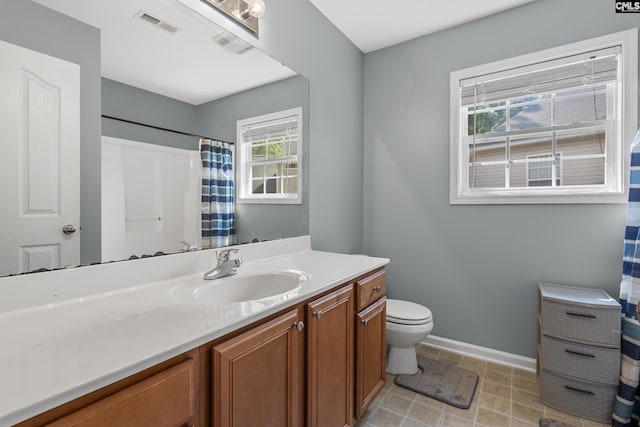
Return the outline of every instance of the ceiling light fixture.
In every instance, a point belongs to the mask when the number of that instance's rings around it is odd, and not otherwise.
[[[264,0],[203,0],[203,1],[217,10],[232,18],[237,22],[241,24],[252,32],[257,36],[258,32],[258,19],[264,15],[266,7],[265,6]]]
[[[256,18],[259,18],[263,16],[266,8],[263,0],[251,0],[248,5],[248,10],[250,15]]]

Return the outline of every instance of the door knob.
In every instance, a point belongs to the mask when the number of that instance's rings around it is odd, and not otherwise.
[[[62,227],[62,230],[64,234],[73,234],[76,230],[75,226],[69,224]]]

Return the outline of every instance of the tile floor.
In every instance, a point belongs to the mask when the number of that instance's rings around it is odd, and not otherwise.
[[[388,375],[386,385],[379,395],[355,427],[463,427],[473,426],[492,427],[536,427],[540,417],[552,418],[576,427],[603,427],[611,425],[581,419],[544,406],[539,402],[538,385],[538,376],[533,373],[439,350],[425,346],[420,346],[417,352],[425,356],[440,360],[477,372],[479,376],[479,382],[470,408],[466,410],[460,409],[397,386],[393,382],[394,376]]]

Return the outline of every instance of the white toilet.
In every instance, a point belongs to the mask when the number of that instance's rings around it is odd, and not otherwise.
[[[386,372],[390,374],[416,374],[418,370],[415,346],[430,334],[433,328],[432,312],[426,307],[412,302],[392,299],[387,299],[386,308],[386,339],[388,346],[386,366]]]

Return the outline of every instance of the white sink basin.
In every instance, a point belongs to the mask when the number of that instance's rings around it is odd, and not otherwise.
[[[200,277],[187,280],[171,288],[170,295],[183,301],[187,300],[198,303],[211,304],[240,302],[270,299],[286,299],[291,295],[297,292],[303,284],[309,280],[309,275],[301,271],[295,270],[280,270],[265,272],[244,274],[240,273],[238,275],[214,280],[205,280]]]

